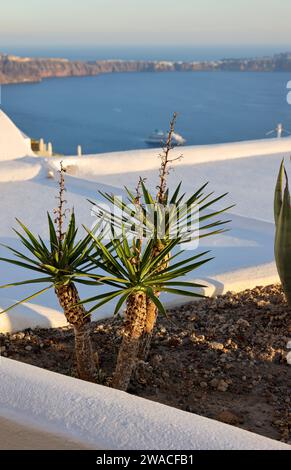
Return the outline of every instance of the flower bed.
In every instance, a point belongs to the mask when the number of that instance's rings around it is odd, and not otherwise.
[[[140,362],[130,386],[130,393],[186,411],[222,421],[265,436],[290,443],[291,400],[290,395],[291,369],[286,360],[286,344],[291,335],[290,315],[279,285],[245,291],[239,294],[229,294],[213,299],[207,299],[172,310],[170,320],[161,319],[156,330],[148,364]],[[67,375],[74,375],[73,362],[73,333],[70,327],[47,330],[30,330],[18,334],[1,336],[2,353],[8,357]],[[113,370],[122,330],[122,320],[115,319],[99,322],[93,325],[93,340],[100,353],[99,361],[105,383]],[[109,394],[113,393],[111,389],[105,389]]]

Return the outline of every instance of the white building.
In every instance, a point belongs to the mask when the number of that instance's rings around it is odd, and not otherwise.
[[[31,149],[31,141],[29,137],[22,133],[5,113],[0,109],[0,161],[7,161],[28,156],[33,156],[34,154]]]

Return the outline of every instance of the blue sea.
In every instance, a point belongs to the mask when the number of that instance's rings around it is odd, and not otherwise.
[[[84,154],[142,148],[147,147],[144,141],[155,128],[166,130],[173,111],[178,112],[177,131],[185,137],[188,145],[218,143],[262,138],[281,121],[291,132],[291,106],[287,104],[287,83],[291,78],[291,73],[235,73],[231,72],[211,73],[176,72],[178,73],[127,73],[100,75],[95,77],[83,77],[45,80],[41,83],[2,86],[2,108],[27,135],[38,139],[42,137],[47,141],[51,141],[56,152],[64,154],[75,154],[77,145],[82,145]],[[63,57],[88,60],[106,58],[141,59],[189,60],[214,59],[220,57],[238,57],[268,54],[267,50],[248,51],[244,50],[216,50],[212,48],[201,50],[190,48],[165,50],[129,49],[123,50],[104,48],[100,50],[95,49],[45,50],[29,49],[25,51],[16,48],[12,50],[0,48],[5,52],[31,56]],[[269,50],[269,54],[279,50]]]

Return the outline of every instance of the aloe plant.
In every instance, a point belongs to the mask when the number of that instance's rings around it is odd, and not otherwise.
[[[275,241],[275,258],[278,272],[282,285],[285,294],[290,308],[291,306],[291,211],[290,196],[287,172],[286,172],[283,159],[281,164],[275,191],[274,206],[274,215],[276,228]],[[284,178],[285,180],[285,188],[284,185]]]
[[[23,285],[43,284],[46,286],[0,313],[8,312],[16,306],[28,301],[54,288],[54,290],[68,322],[73,326],[75,334],[75,348],[78,374],[81,379],[89,381],[96,381],[97,373],[90,333],[90,319],[83,305],[79,303],[80,299],[75,283],[83,283],[83,278],[92,266],[89,256],[94,258],[93,247],[90,235],[86,235],[77,242],[78,230],[73,210],[70,216],[67,228],[63,233],[63,226],[65,214],[63,207],[64,203],[64,182],[63,175],[64,171],[61,167],[60,175],[59,207],[56,211],[56,221],[52,220],[51,215],[47,214],[49,234],[49,242],[47,243],[40,237],[35,236],[21,221],[17,220],[21,231],[14,230],[25,251],[20,251],[3,244],[16,258],[0,258],[0,260],[26,270],[33,271],[38,276],[19,282],[4,285],[0,288],[8,288]]]

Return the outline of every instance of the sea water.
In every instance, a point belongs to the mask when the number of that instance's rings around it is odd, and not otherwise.
[[[2,108],[26,134],[33,138],[42,138],[53,143],[54,151],[63,154],[76,154],[78,145],[82,145],[83,153],[92,153],[125,150],[147,147],[145,140],[154,129],[166,130],[173,111],[178,111],[177,132],[183,135],[189,145],[207,144],[265,138],[267,132],[275,128],[278,123],[282,123],[287,130],[291,131],[291,107],[287,102],[287,84],[291,77],[291,73],[188,72],[147,73],[125,73],[105,74],[93,77],[56,78],[45,80],[40,83],[9,85],[2,87]],[[113,52],[77,52],[60,51],[54,54],[52,50],[46,52],[47,56],[54,55],[88,59],[109,57],[114,59]],[[132,51],[117,57],[134,58],[136,53],[143,59],[160,58],[165,52],[153,53]],[[190,59],[190,51],[184,51],[184,56],[180,53],[179,58]],[[209,53],[204,52],[204,57],[215,58]],[[39,53],[30,51],[32,55],[46,55]],[[172,59],[179,56],[173,52]]]

